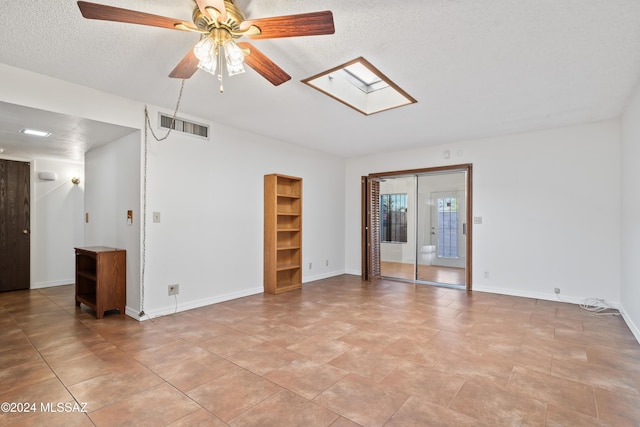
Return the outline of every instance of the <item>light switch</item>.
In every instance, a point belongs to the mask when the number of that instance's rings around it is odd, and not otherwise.
[[[153,212],[153,222],[156,223],[160,223],[160,212]]]
[[[482,224],[482,218],[481,216],[479,217],[474,217],[473,219],[473,223],[476,224]]]

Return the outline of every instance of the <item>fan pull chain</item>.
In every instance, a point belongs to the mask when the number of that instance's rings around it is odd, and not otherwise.
[[[223,85],[222,64],[222,54],[223,56],[222,50],[221,50],[219,45],[218,44],[217,50],[218,68],[217,66],[218,72],[218,76],[217,76],[220,83],[219,93],[223,93],[224,91]]]

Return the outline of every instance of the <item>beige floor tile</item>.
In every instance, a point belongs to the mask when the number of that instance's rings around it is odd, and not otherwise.
[[[640,397],[640,392],[638,385],[637,377],[627,371],[600,365],[575,361],[559,360],[553,360],[552,365],[551,373],[556,376],[566,378],[596,387],[619,393],[634,395]]]
[[[386,376],[379,384],[390,387],[411,395],[418,397],[423,400],[447,407],[461,388],[466,380],[462,377],[441,372],[434,369],[416,365],[405,365],[396,369]]]
[[[227,422],[254,406],[261,401],[282,390],[278,385],[246,370],[242,369],[231,373],[208,382],[187,392],[187,395],[203,407],[224,421]]]
[[[545,402],[552,402],[557,406],[570,408],[574,411],[593,417],[597,417],[593,388],[588,385],[574,381],[561,378],[548,374],[526,369],[519,367],[515,367],[507,388],[509,391]]]
[[[545,410],[546,404],[540,401],[526,397],[516,395],[509,391],[494,387],[484,382],[476,380],[469,380],[463,386],[449,408],[471,417],[476,418],[492,426],[543,426],[545,422]]]
[[[323,407],[296,394],[286,390],[283,390],[268,398],[229,422],[232,427],[263,427],[267,426],[290,427],[302,426],[309,427],[323,427],[331,425],[338,417],[338,415]]]
[[[227,427],[228,425],[205,409],[200,409],[180,419],[167,425],[169,427]]]
[[[170,383],[179,390],[186,392],[217,378],[221,377],[230,373],[241,370],[241,367],[225,359],[213,354],[209,354],[205,359],[200,357],[196,360],[188,360],[176,362],[172,365],[163,365],[154,371],[158,375]]]
[[[68,388],[78,402],[86,402],[88,411],[92,412],[156,385],[164,381],[161,378],[154,374],[142,365],[134,365],[121,369],[111,367],[110,372],[83,381],[70,386]]]
[[[54,379],[55,375],[44,361],[40,359],[31,361],[17,365],[8,367],[4,369],[0,370],[0,394],[5,393],[15,388],[22,387],[36,383],[42,382],[47,380]]]
[[[12,427],[38,427],[42,426],[53,427],[91,427],[96,425],[89,418],[88,414],[80,412],[38,412],[24,418],[22,418],[16,422],[11,424]]]
[[[238,332],[230,332],[214,337],[216,338],[201,342],[198,345],[204,349],[223,357],[226,357],[255,346],[262,343],[263,341],[254,337]]]
[[[93,412],[90,412],[89,416],[96,426],[106,426],[125,425],[132,419],[136,419],[136,425],[153,427],[170,423],[178,420],[200,409],[196,403],[167,383],[162,383],[154,387],[150,387],[139,393]]]
[[[278,419],[284,425],[350,427],[366,425],[475,425],[624,426],[640,426],[640,346],[621,316],[594,316],[572,304],[479,292],[471,292],[385,280],[368,283],[355,276],[342,275],[303,285],[303,289],[278,295],[260,294],[140,322],[114,312],[99,320],[88,307],[75,308],[73,285],[26,291],[0,293],[0,401],[35,400],[37,404],[63,400],[87,402],[90,413],[60,413],[0,414],[0,425],[93,425],[90,416],[124,425],[145,424],[182,426],[267,425]]]
[[[3,403],[27,404],[28,410],[20,410],[18,406],[15,406],[16,412],[12,411],[10,406],[10,412],[0,411],[0,425],[6,425],[22,419],[27,419],[38,414],[41,410],[41,404],[53,403],[53,404],[69,402],[73,402],[73,398],[65,388],[56,378],[54,378],[14,388],[1,394],[0,395],[0,402]]]
[[[413,365],[403,358],[358,347],[355,347],[350,350],[337,357],[330,362],[331,365],[372,380],[378,382],[399,366]]]
[[[319,364],[308,360],[295,360],[290,363],[265,375],[265,378],[306,398],[311,400],[347,375],[347,371],[338,368],[330,365]]]
[[[361,427],[361,425],[355,422],[341,416],[329,426],[332,427]]]
[[[595,390],[596,402],[599,414],[599,418],[617,427],[631,427],[640,425],[640,400],[639,396],[622,394],[596,388]]]
[[[556,405],[549,404],[547,408],[546,427],[565,427],[570,426],[593,427],[610,427],[611,425],[599,419],[574,411],[569,408],[556,406]]]
[[[425,342],[417,341],[405,338],[400,338],[392,344],[382,349],[385,353],[393,356],[400,357],[412,363],[428,367],[432,367],[437,365],[449,354],[449,350],[441,346],[437,345],[432,341]]]
[[[51,363],[50,366],[58,377],[66,386],[70,386],[110,372],[111,365],[96,355],[91,353],[80,358],[76,358],[66,362]]]
[[[500,359],[464,353],[458,350],[449,353],[444,359],[434,366],[434,369],[449,374],[454,374],[467,379],[480,379],[499,387],[506,387],[514,366],[513,361],[506,359]]]
[[[338,414],[363,426],[381,426],[399,409],[409,396],[405,393],[381,386],[374,382],[354,374],[350,374],[317,397],[314,401],[319,404]]]
[[[262,376],[290,363],[291,361],[304,358],[302,355],[296,352],[268,342],[264,342],[246,350],[238,352],[227,357],[228,360],[258,375]]]
[[[411,396],[384,426],[387,427],[421,427],[428,426],[451,427],[479,427],[488,425],[477,419],[472,418],[460,413],[439,405]]]
[[[327,363],[342,354],[349,350],[352,346],[349,344],[337,339],[329,338],[324,335],[312,335],[307,338],[295,344],[288,346],[287,348],[306,357],[306,358],[314,361],[318,363]]]

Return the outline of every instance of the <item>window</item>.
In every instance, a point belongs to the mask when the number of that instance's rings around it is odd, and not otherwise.
[[[388,243],[407,243],[407,194],[381,194],[380,205],[382,222],[381,233],[381,241]]]
[[[439,229],[438,238],[438,257],[453,258],[458,258],[458,199],[455,197],[438,198],[438,225]]]

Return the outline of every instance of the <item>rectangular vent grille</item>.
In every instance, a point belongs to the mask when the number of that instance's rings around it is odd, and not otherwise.
[[[160,127],[166,129],[173,129],[173,130],[193,135],[203,138],[208,139],[209,133],[209,127],[207,126],[191,122],[178,118],[173,119],[172,117],[160,113]]]

